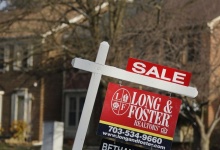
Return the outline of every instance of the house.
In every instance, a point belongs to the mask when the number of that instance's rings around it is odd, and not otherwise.
[[[39,12],[34,8],[31,12],[20,9],[13,9],[10,11],[1,11],[0,15],[2,19],[0,24],[3,29],[0,34],[0,51],[1,49],[0,71],[0,127],[4,128],[4,136],[9,137],[13,136],[11,129],[17,121],[22,121],[22,123],[27,124],[26,130],[25,140],[30,141],[42,141],[44,122],[56,121],[60,121],[64,122],[64,133],[65,139],[74,139],[82,110],[90,77],[90,74],[73,69],[70,63],[72,58],[63,54],[63,47],[61,48],[54,44],[50,45],[48,43],[57,41],[61,43],[63,36],[56,33],[55,41],[49,40],[54,36],[53,33],[60,32],[71,24],[84,22],[85,16],[74,11],[63,17],[69,21],[61,24],[59,11],[68,11],[66,7],[59,5],[55,7],[51,6],[46,7]],[[93,124],[98,121],[98,117],[93,117],[100,114],[101,108],[96,105],[96,111],[92,116],[92,122],[88,131],[88,138],[90,138],[89,144],[94,144],[98,141],[90,136],[95,136],[95,127]],[[107,2],[95,8],[95,11],[105,11]],[[11,24],[9,22],[17,19],[18,15],[23,15],[25,21],[18,20]],[[60,23],[56,26],[53,21],[55,20]],[[64,62],[64,56],[68,58],[68,62]],[[49,27],[53,25],[54,29]],[[50,19],[44,19],[48,17]],[[65,70],[65,65],[67,66]]]
[[[76,132],[90,77],[88,73],[74,69],[70,66],[71,56],[78,56],[73,52],[69,52],[63,43],[80,42],[71,37],[71,30],[76,30],[76,28],[67,28],[72,24],[83,23],[86,19],[86,15],[82,15],[79,11],[71,11],[65,15],[56,12],[68,12],[66,7],[58,6],[56,7],[47,7],[39,12],[35,9],[24,16],[26,22],[18,22],[13,24],[8,24],[10,20],[17,18],[12,15],[16,12],[20,18],[24,11],[15,10],[8,12],[1,12],[2,19],[0,22],[2,29],[0,35],[0,71],[0,124],[5,130],[6,134],[10,135],[10,127],[13,121],[22,120],[29,124],[28,140],[42,140],[42,130],[44,121],[60,121],[64,122],[64,132],[65,138],[73,139]],[[216,65],[211,64],[214,60],[219,60],[216,51],[219,47],[214,48],[217,44],[211,44],[218,38],[214,38],[218,33],[218,26],[220,11],[213,5],[216,3],[204,2],[199,5],[196,3],[184,12],[178,12],[178,17],[170,22],[170,26],[164,29],[158,30],[159,36],[154,37],[155,28],[147,28],[146,12],[144,13],[137,9],[130,7],[129,13],[135,18],[127,17],[124,26],[126,27],[123,32],[132,33],[128,30],[136,29],[132,34],[137,36],[127,36],[120,41],[125,45],[120,45],[122,49],[135,49],[136,51],[129,51],[125,54],[115,50],[112,53],[116,53],[124,59],[129,56],[143,58],[153,62],[178,68],[184,69],[193,73],[193,77],[192,81],[198,88],[201,94],[199,98],[204,99],[209,94],[215,98],[210,92],[217,78],[213,78],[218,75],[218,69],[214,75],[210,77],[209,70],[211,65],[214,69]],[[94,138],[101,108],[103,97],[98,95],[88,132],[86,144],[91,145],[98,144],[99,137]],[[175,1],[167,4],[165,10],[156,5],[156,9],[155,14],[149,17],[154,20],[154,16],[157,13],[158,17],[154,23],[160,25],[160,21],[166,21],[170,16],[163,16],[163,11],[167,10],[171,14],[173,13],[170,8],[178,7],[182,8],[179,2]],[[95,10],[105,12],[108,5],[104,1],[100,7],[95,7]],[[215,109],[210,104],[209,111],[209,115],[208,119],[210,123]],[[173,55],[172,50],[181,49],[177,55]],[[196,62],[198,55],[203,59],[203,65],[200,61]],[[201,72],[205,73],[202,79],[208,81],[201,83]],[[208,5],[214,9],[200,10]],[[87,40],[88,34],[80,35],[85,40]],[[120,62],[119,66],[124,67],[126,62]],[[89,56],[83,54],[88,52],[85,49],[80,56]],[[175,30],[175,37],[168,35]],[[40,22],[42,18],[49,18],[48,20]],[[180,18],[191,12],[186,18]],[[141,34],[144,32],[152,37]],[[115,59],[116,64],[121,59]],[[142,28],[146,24],[146,31]],[[201,48],[201,52],[194,51]],[[5,27],[9,25],[10,31]],[[71,53],[72,55],[65,55],[65,53]],[[97,54],[89,52],[93,56]],[[114,58],[114,54],[109,55]],[[176,63],[178,58],[180,63]],[[198,10],[201,14],[197,15]],[[150,48],[148,45],[155,46]],[[179,47],[174,47],[179,44]]]

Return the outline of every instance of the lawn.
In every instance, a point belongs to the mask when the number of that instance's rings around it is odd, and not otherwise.
[[[40,150],[40,146],[32,146],[24,145],[26,146],[14,145],[10,145],[3,142],[0,142],[0,150]]]
[[[41,146],[37,146],[25,145],[21,146],[23,145],[10,145],[3,142],[0,142],[0,150],[41,150]],[[64,145],[63,148],[63,150],[71,150],[71,146]]]

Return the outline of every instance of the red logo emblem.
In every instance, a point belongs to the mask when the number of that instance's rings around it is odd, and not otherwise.
[[[113,112],[117,115],[121,115],[125,114],[128,110],[130,106],[131,101],[131,97],[129,91],[124,88],[121,88],[117,90],[114,94],[111,101],[111,107]]]

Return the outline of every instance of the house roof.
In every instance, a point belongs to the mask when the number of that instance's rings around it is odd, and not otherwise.
[[[220,16],[219,16],[215,18],[209,22],[208,23],[209,28],[210,26],[211,31],[218,25],[220,24]]]

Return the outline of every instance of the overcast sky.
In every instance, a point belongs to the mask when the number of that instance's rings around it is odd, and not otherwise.
[[[0,0],[0,10],[1,10],[7,6],[7,2],[4,0]]]

